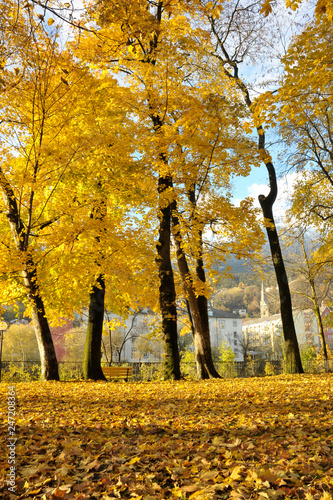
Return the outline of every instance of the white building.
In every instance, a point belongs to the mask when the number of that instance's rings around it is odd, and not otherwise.
[[[261,318],[251,318],[243,319],[243,332],[244,342],[247,343],[250,353],[265,352],[274,359],[278,359],[282,354],[283,334],[281,314],[269,315],[269,306],[263,284],[260,304]],[[293,310],[293,315],[296,334],[300,348],[304,345],[312,345],[317,348],[321,346],[317,321],[314,312],[309,309],[305,310]]]
[[[125,319],[114,313],[107,313],[108,332],[103,337],[104,344],[107,348],[108,359],[111,357],[111,351],[110,344],[112,347],[112,360],[124,362],[156,362],[161,361],[163,350],[160,338],[154,334],[154,327],[156,327],[157,317],[153,312],[147,309],[141,309],[140,311],[132,313]]]
[[[211,344],[212,347],[219,348],[224,344],[228,344],[236,355],[235,361],[243,361],[244,359],[242,345],[243,338],[242,331],[242,320],[239,315],[216,309],[211,307],[209,310],[209,321]]]
[[[110,358],[111,351],[110,346],[110,340],[112,347],[112,360],[126,362],[157,362],[162,360],[163,348],[163,344],[161,340],[161,336],[154,334],[154,329],[159,328],[160,318],[148,310],[144,309],[137,313],[130,314],[127,319],[123,319],[115,313],[108,313],[108,320],[111,324],[108,332],[103,337],[103,342],[107,349],[108,358]],[[243,361],[242,342],[242,319],[236,314],[231,313],[212,308],[209,308],[209,321],[211,344],[212,348],[219,348],[223,345],[229,345],[236,355],[235,361]]]

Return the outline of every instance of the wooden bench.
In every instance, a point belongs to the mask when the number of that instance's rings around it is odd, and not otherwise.
[[[112,366],[113,367],[108,366],[106,367],[102,367],[103,374],[107,377],[111,377],[109,378],[114,379],[120,380],[118,379],[123,379],[127,382],[128,378],[132,376],[133,369],[132,367]]]

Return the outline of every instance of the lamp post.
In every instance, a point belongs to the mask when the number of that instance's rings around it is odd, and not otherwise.
[[[1,323],[0,321],[0,383],[1,381],[2,361],[2,354],[3,338],[3,334],[5,330],[6,330],[8,326],[7,323],[2,321]]]

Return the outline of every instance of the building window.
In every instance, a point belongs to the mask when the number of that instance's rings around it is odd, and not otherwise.
[[[149,357],[149,352],[145,352],[144,355],[144,359],[148,359]]]
[[[136,358],[136,351],[134,347],[132,347],[131,352],[131,357],[132,359]]]
[[[233,321],[233,327],[237,327],[237,321]]]
[[[225,320],[221,320],[220,318],[219,322],[219,326],[221,329],[225,328]]]
[[[233,335],[234,335],[234,339],[238,338],[237,337],[237,332],[234,332]]]

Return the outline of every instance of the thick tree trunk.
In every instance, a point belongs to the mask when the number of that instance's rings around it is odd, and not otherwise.
[[[179,380],[181,376],[180,371],[180,360],[178,344],[176,294],[174,281],[174,277],[171,260],[171,224],[172,202],[169,198],[173,188],[173,183],[171,174],[160,174],[158,180],[159,210],[159,238],[156,246],[157,252],[156,262],[158,267],[159,281],[159,300],[162,319],[162,331],[164,343],[164,378],[167,379]],[[151,117],[155,133],[160,135],[163,123],[160,116],[154,113]],[[168,164],[167,155],[163,152],[159,154],[159,158],[166,168]]]
[[[88,320],[82,367],[83,371],[83,376],[85,380],[100,380],[107,381],[104,375],[101,367],[102,347],[102,341],[105,307],[105,290],[106,288],[104,275],[100,273],[91,290],[89,297],[89,301]],[[97,187],[100,192],[100,198],[95,202],[95,206],[90,215],[91,218],[102,222],[106,216],[107,210],[107,203],[102,190],[102,182],[98,181]],[[100,235],[95,237],[96,243],[100,243]],[[97,263],[99,267],[101,265]]]
[[[193,279],[188,265],[185,253],[183,251],[181,243],[182,241],[180,230],[179,220],[176,214],[176,205],[174,201],[173,206],[172,224],[178,264],[179,270],[187,300],[190,308],[191,316],[194,328],[193,335],[197,369],[197,375],[198,379],[221,378],[214,366],[212,358],[209,327],[208,310],[208,305],[206,297],[202,295],[197,296],[194,289]],[[197,277],[204,283],[205,279],[202,257],[197,259],[196,272]]]
[[[286,360],[286,372],[291,374],[294,373],[303,373],[303,369],[299,349],[293,318],[291,297],[288,280],[285,268],[278,236],[273,215],[272,208],[277,195],[277,185],[274,165],[270,162],[265,162],[269,174],[270,188],[270,192],[268,196],[260,195],[259,200],[265,219],[268,224],[266,229],[271,251],[272,259],[278,285],[280,301],[280,307],[283,330],[285,344]]]
[[[171,263],[170,249],[171,243],[171,205],[170,201],[165,200],[165,195],[168,190],[172,189],[172,179],[169,175],[164,177],[159,177],[158,184],[158,192],[160,196],[159,219],[159,239],[157,245],[157,255],[156,262],[158,266],[158,270],[160,283],[159,290],[159,298],[162,317],[162,330],[164,342],[164,379],[180,380],[180,362],[178,346],[176,295],[173,271]]]
[[[104,316],[105,283],[103,276],[100,274],[90,293],[90,299],[88,317],[88,323],[84,350],[83,363],[83,373],[84,379],[99,380],[106,380],[101,367],[101,350]]]

